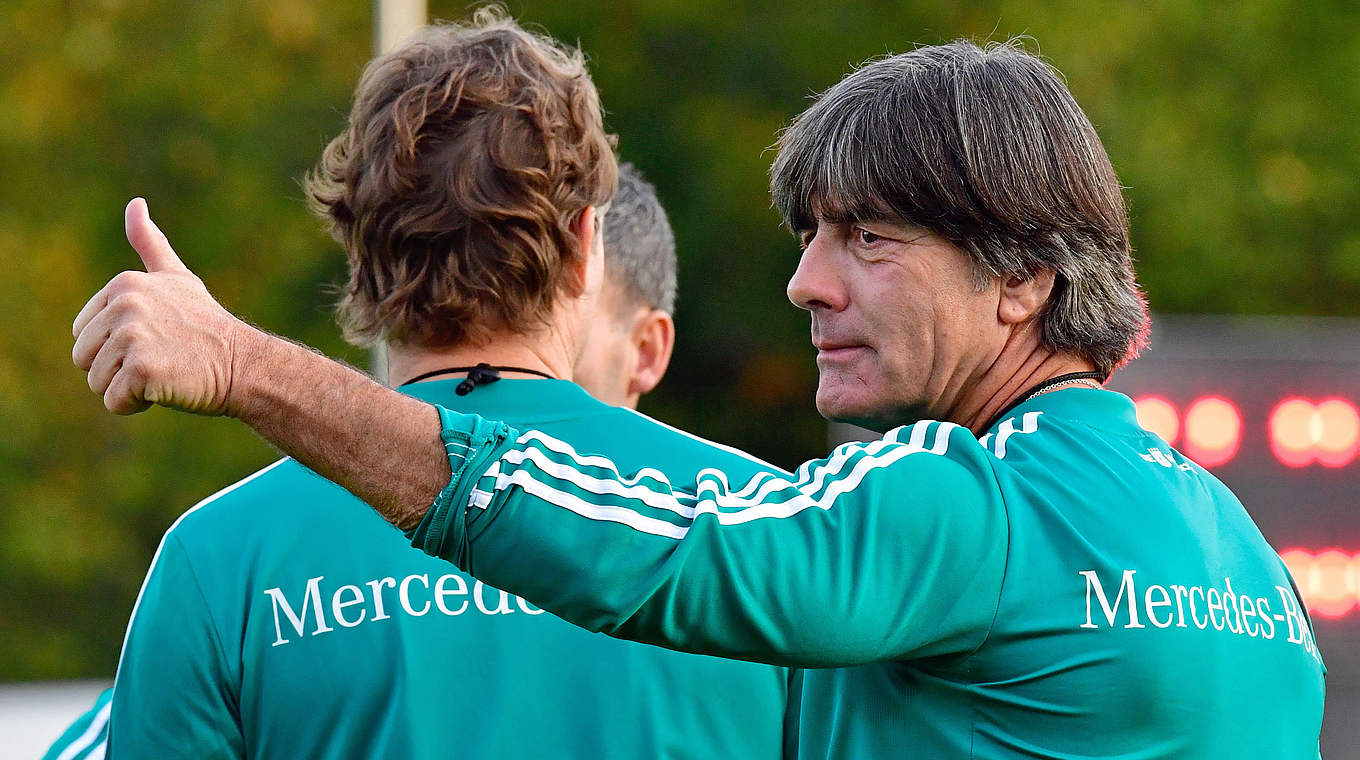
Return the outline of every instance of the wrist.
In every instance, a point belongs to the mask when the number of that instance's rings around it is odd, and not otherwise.
[[[239,319],[234,319],[229,334],[228,343],[229,349],[228,378],[223,406],[225,414],[250,424],[264,407],[265,396],[274,385],[270,377],[273,368],[281,359],[280,343],[284,346],[292,345],[279,338],[268,334]]]

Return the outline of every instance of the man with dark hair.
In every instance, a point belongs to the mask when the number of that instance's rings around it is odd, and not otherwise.
[[[418,551],[352,495],[285,458],[186,511],[166,533],[131,616],[110,710],[103,709],[60,750],[69,756],[98,746],[98,719],[109,719],[109,748],[119,757],[473,758],[588,757],[776,758],[785,754],[790,672],[787,668],[673,652],[583,631]],[[693,479],[686,461],[714,462],[748,477],[788,475],[769,465],[592,399],[571,379],[584,334],[598,321],[606,328],[591,341],[596,352],[624,356],[632,349],[616,347],[615,315],[602,313],[598,299],[606,269],[596,211],[614,195],[615,165],[597,97],[579,54],[489,11],[467,24],[429,27],[403,47],[372,62],[359,83],[347,129],[330,144],[307,184],[309,199],[350,255],[350,279],[339,315],[352,342],[387,340],[391,378],[413,398],[512,419],[618,458],[663,455],[669,477]],[[654,243],[672,237],[650,187],[630,176],[620,217],[643,206],[647,213],[618,225],[616,249],[645,258],[673,284],[674,250]],[[594,370],[605,394],[635,383],[639,362]],[[645,369],[660,379],[665,359]]]
[[[955,42],[870,62],[831,88],[783,134],[772,175],[775,202],[805,247],[788,296],[810,314],[820,376],[816,404],[824,414],[886,431],[881,441],[844,446],[788,477],[735,477],[716,467],[685,483],[595,455],[543,434],[399,398],[294,346],[247,327],[218,307],[134,206],[131,239],[151,273],[112,283],[76,318],[76,359],[112,411],[131,412],[148,403],[236,416],[364,498],[422,548],[592,630],[690,651],[810,667],[803,685],[799,745],[820,756],[1025,757],[1316,758],[1325,675],[1304,607],[1283,564],[1226,486],[1137,425],[1131,400],[1100,386],[1141,345],[1147,322],[1131,266],[1123,200],[1106,152],[1056,72],[1017,46]],[[605,551],[626,540],[627,556]]]
[[[620,165],[618,191],[604,220],[605,280],[597,308],[598,316],[574,366],[576,381],[605,403],[635,408],[641,395],[653,389],[665,373],[673,349],[675,331],[673,317],[677,289],[675,239],[654,187],[630,164]]]

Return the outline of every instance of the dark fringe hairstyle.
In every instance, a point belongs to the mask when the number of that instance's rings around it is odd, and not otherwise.
[[[1013,41],[983,48],[966,40],[870,61],[827,90],[781,134],[771,174],[771,195],[787,226],[795,233],[814,228],[818,215],[829,221],[894,219],[934,231],[971,255],[979,288],[998,275],[1030,277],[1044,268],[1055,272],[1054,292],[1039,319],[1047,347],[1084,357],[1106,376],[1133,358],[1146,343],[1149,323],[1145,299],[1135,280],[1124,199],[1116,176],[1098,135],[1054,69]]]

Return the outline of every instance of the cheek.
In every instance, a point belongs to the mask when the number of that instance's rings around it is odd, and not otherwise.
[[[950,310],[932,302],[922,294],[911,292],[902,287],[894,288],[889,287],[880,290],[878,302],[883,306],[866,314],[867,333],[874,342],[876,363],[889,380],[899,382],[915,375],[919,366],[934,350],[937,343],[936,331],[943,318],[948,318]]]
[[[953,347],[961,343],[973,343],[985,336],[990,328],[996,325],[996,295],[988,290],[977,291],[970,278],[966,280],[954,277],[934,296],[932,307],[934,325],[931,331],[936,341],[942,346]]]
[[[980,292],[970,291],[966,298],[959,298],[958,317],[961,331],[971,339],[979,343],[989,342],[990,338],[997,334],[997,328],[1002,326],[998,318],[998,304],[996,295],[987,291]]]

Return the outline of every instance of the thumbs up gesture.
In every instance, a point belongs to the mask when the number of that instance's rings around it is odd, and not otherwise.
[[[241,343],[255,330],[218,305],[201,281],[182,263],[165,236],[151,220],[145,200],[136,197],[125,208],[126,237],[141,258],[145,271],[126,271],[117,275],[87,302],[73,322],[73,362],[88,373],[89,388],[103,396],[105,406],[116,414],[133,414],[156,404],[196,413],[215,415],[228,413],[233,361]]]

